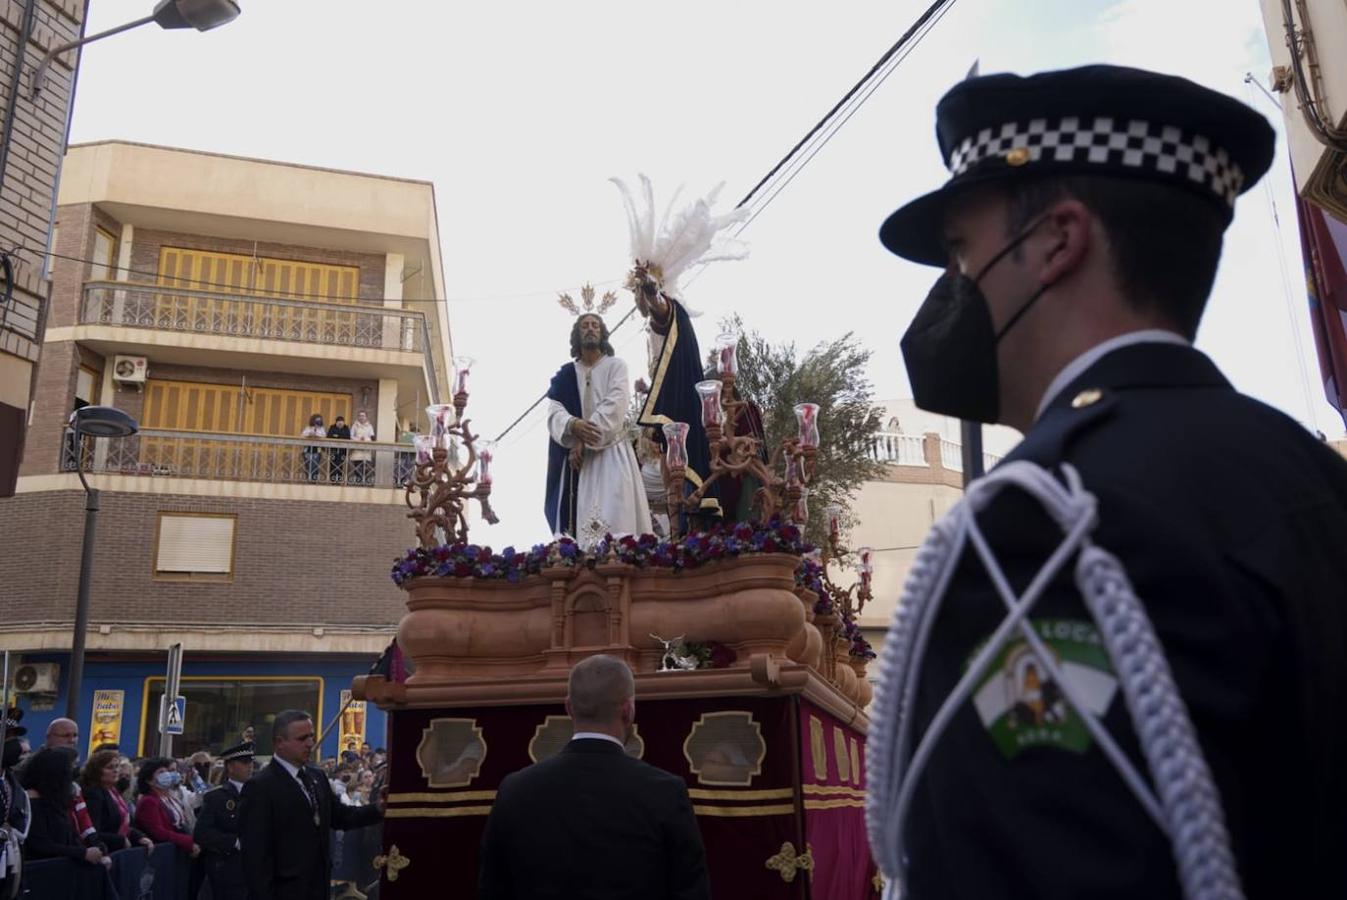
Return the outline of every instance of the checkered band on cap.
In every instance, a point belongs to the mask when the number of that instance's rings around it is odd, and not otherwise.
[[[960,176],[987,159],[1008,158],[1012,165],[1038,162],[1085,163],[1111,169],[1138,169],[1189,180],[1210,190],[1232,208],[1245,182],[1244,174],[1225,149],[1213,146],[1205,136],[1184,134],[1181,129],[1140,120],[1120,121],[1110,117],[1099,117],[1089,120],[1069,116],[1052,125],[1045,118],[984,129],[960,142],[951,153],[947,164],[953,177]],[[1021,150],[1018,161],[1012,151]]]

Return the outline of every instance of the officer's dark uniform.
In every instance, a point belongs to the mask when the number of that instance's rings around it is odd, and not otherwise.
[[[1184,344],[1144,342],[1108,351],[1057,393],[1006,461],[1029,460],[1052,471],[1069,462],[1099,501],[1095,543],[1119,556],[1156,629],[1220,793],[1239,873],[1247,897],[1347,897],[1347,669],[1347,463],[1287,416],[1236,392],[1206,356]],[[1060,697],[1013,640],[978,686],[1003,679],[961,706],[921,778],[906,831],[911,898],[1178,898],[1180,893],[1170,845]],[[1026,77],[990,76],[957,85],[940,103],[937,129],[943,154],[959,164],[943,198],[930,194],[886,223],[881,239],[899,256],[944,264],[938,246],[940,205],[961,183],[1068,173],[1160,181],[1230,203],[1268,168],[1273,134],[1257,115],[1233,100],[1179,79],[1110,66]],[[1006,611],[971,549],[951,580],[921,671],[916,703],[917,739]],[[1148,772],[1122,698],[1068,564],[1029,616],[1060,660],[1088,668],[1102,698],[1102,721],[1141,772]],[[1025,493],[1006,491],[977,519],[1016,592],[1022,591],[1062,538],[1062,531]],[[1194,157],[1210,176],[1204,151],[1242,167],[1241,185],[1219,184],[1188,168]]]
[[[194,831],[194,840],[202,849],[213,900],[245,900],[246,894],[239,840],[240,814],[240,793],[227,778],[221,785],[210,790],[204,795]],[[223,762],[242,760],[253,761],[254,749],[252,742],[244,742],[224,750],[220,757]]]

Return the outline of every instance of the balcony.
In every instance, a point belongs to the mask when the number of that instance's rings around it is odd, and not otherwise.
[[[962,473],[962,448],[959,443],[945,439],[934,433],[915,435],[898,432],[880,431],[871,438],[870,456],[873,460],[895,466],[932,468],[957,473]],[[990,453],[983,453],[984,471],[990,469],[1000,461],[1001,457]]]
[[[440,370],[445,350],[435,344],[423,312],[381,306],[295,300],[254,294],[195,290],[133,282],[91,281],[83,287],[76,326],[48,330],[48,340],[74,340],[104,355],[142,353],[156,362],[273,371],[396,379],[409,397],[419,393],[437,403],[446,378]]]
[[[290,438],[163,430],[141,430],[135,437],[99,442],[94,452],[87,441],[83,450],[85,472],[115,475],[285,484],[332,485],[361,488],[401,488],[414,469],[414,448],[405,444]],[[61,469],[68,472],[76,469],[75,447],[72,433],[67,432],[62,449]]]
[[[423,313],[385,307],[304,301],[249,295],[104,281],[84,284],[79,322],[85,325],[107,325],[259,339],[425,353],[430,343]]]

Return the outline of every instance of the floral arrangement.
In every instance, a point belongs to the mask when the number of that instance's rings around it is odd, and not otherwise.
[[[817,598],[813,610],[816,615],[829,615],[835,612],[831,596],[824,583],[823,568],[819,563],[806,557],[796,571],[795,578],[796,586],[814,592]]]
[[[438,546],[428,549],[421,547],[411,549],[394,563],[390,577],[400,586],[409,579],[425,576],[475,578],[516,582],[527,576],[539,574],[545,568],[577,566],[582,563],[584,556],[577,543],[568,537],[547,545],[539,544],[526,553],[516,551],[515,547],[507,547],[497,555],[490,547],[459,543]]]
[[[697,669],[729,668],[737,659],[737,653],[733,648],[718,641],[692,642],[684,641],[681,646],[682,656],[694,658],[698,661]]]
[[[525,554],[509,546],[497,555],[490,547],[459,543],[412,549],[394,562],[391,577],[398,586],[413,578],[425,576],[477,578],[515,582],[553,567],[593,566],[601,562],[618,562],[641,568],[694,569],[709,563],[753,553],[784,553],[800,555],[813,549],[804,539],[798,526],[775,517],[767,523],[746,522],[718,525],[707,531],[691,533],[680,541],[667,541],[650,534],[619,536],[608,535],[589,553],[584,552],[575,541],[565,536],[550,544],[538,544]]]
[[[847,640],[849,645],[849,656],[864,660],[876,659],[876,654],[869,643],[864,637],[859,627],[853,619],[846,618],[843,625],[842,634]]]

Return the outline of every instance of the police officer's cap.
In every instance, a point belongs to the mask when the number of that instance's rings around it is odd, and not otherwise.
[[[1021,77],[1007,73],[973,78],[954,86],[938,103],[936,132],[939,148],[952,177],[943,187],[908,203],[888,217],[880,230],[880,240],[892,253],[924,264],[944,265],[947,259],[941,240],[945,208],[951,199],[976,184],[1046,176],[1095,175],[1164,183],[1209,200],[1229,224],[1236,197],[1255,183],[1269,168],[1274,154],[1274,132],[1264,117],[1237,100],[1179,77],[1125,67],[1098,65]]]
[[[245,741],[221,751],[219,759],[224,762],[233,761],[252,761],[255,755],[254,748],[254,743],[250,741]]]

